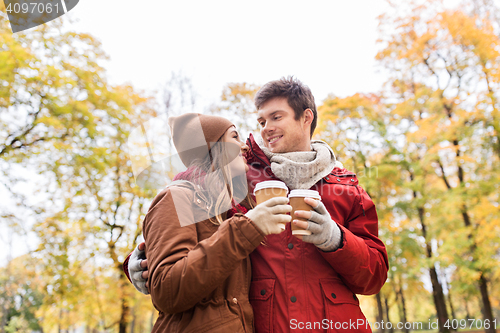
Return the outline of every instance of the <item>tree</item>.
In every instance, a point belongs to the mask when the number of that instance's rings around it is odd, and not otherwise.
[[[0,64],[0,154],[4,172],[0,177],[9,189],[21,181],[20,177],[9,172],[16,166],[21,169],[35,170],[44,177],[48,190],[46,194],[50,199],[35,212],[38,221],[33,229],[40,241],[33,257],[39,259],[44,268],[43,284],[46,294],[38,315],[46,319],[39,325],[67,329],[86,320],[78,310],[84,308],[85,299],[90,306],[90,276],[105,281],[115,293],[109,301],[119,306],[108,317],[94,325],[104,330],[115,325],[120,333],[126,332],[130,324],[130,302],[136,298],[130,296],[132,288],[124,276],[121,266],[125,254],[134,247],[141,232],[141,220],[144,215],[143,206],[154,194],[135,186],[130,162],[125,149],[125,144],[131,130],[156,115],[149,105],[149,99],[138,94],[129,86],[112,86],[106,82],[106,74],[100,63],[107,58],[98,43],[92,36],[65,31],[62,19],[55,21],[24,33],[11,34],[3,18],[0,22]],[[15,221],[11,213],[4,211],[1,215]],[[100,267],[106,272],[95,275]],[[5,18],[4,8],[0,15]],[[21,204],[25,199],[20,197]]]
[[[7,266],[0,269],[0,287],[1,321],[0,332],[18,331],[19,329],[30,330],[41,330],[42,319],[37,317],[37,309],[43,304],[43,289],[40,277],[40,267],[34,259],[25,255],[10,261]]]
[[[233,122],[243,138],[248,137],[249,133],[254,133],[258,131],[257,113],[253,101],[255,94],[261,88],[258,86],[244,82],[242,83],[228,83],[223,89],[220,101],[211,107],[210,112],[227,118]]]
[[[489,210],[496,197],[490,186],[498,181],[498,155],[496,145],[499,139],[497,93],[499,66],[499,39],[486,15],[475,17],[460,10],[448,10],[443,8],[438,0],[419,6],[415,6],[409,15],[381,17],[381,28],[385,37],[382,41],[384,48],[377,57],[391,73],[391,83],[397,107],[402,106],[404,112],[417,118],[409,132],[411,141],[425,147],[425,156],[421,155],[431,167],[432,177],[441,179],[443,188],[432,194],[449,211],[438,214],[447,219],[441,219],[453,233],[452,239],[443,240],[443,248],[458,255],[453,259],[461,265],[460,270],[474,270],[481,296],[484,320],[492,321],[493,317],[488,289],[488,277],[497,262],[489,259],[496,249],[489,253],[478,239],[480,234],[492,241],[495,237],[485,230],[498,229],[497,214],[490,214],[483,224],[478,218],[480,210]],[[459,245],[456,240],[465,242]]]
[[[109,87],[101,77],[105,77],[103,70],[99,63],[106,58],[98,42],[90,35],[65,32],[62,21],[58,20],[29,31],[13,34],[10,31],[4,5],[0,4],[0,11],[0,83],[0,182],[3,186],[2,190],[10,191],[10,198],[14,201],[14,205],[1,207],[2,220],[15,230],[30,230],[30,225],[24,225],[20,212],[25,207],[32,216],[42,214],[49,207],[30,203],[25,194],[15,189],[15,185],[22,183],[30,184],[34,181],[33,176],[24,176],[31,170],[36,173],[47,169],[51,159],[51,149],[71,149],[72,142],[83,141],[88,137],[93,137],[99,130],[99,122],[95,120],[94,111],[110,109],[109,99],[101,98]],[[49,184],[40,184],[40,188],[50,188]],[[15,215],[12,208],[15,207]]]
[[[376,297],[378,312],[378,321],[387,320],[389,312],[389,297],[400,303],[400,318],[405,321],[407,316],[404,289],[425,293],[420,280],[420,274],[418,270],[421,265],[423,252],[419,244],[420,239],[416,234],[419,224],[415,222],[416,209],[408,202],[408,194],[412,195],[410,188],[416,186],[408,183],[408,155],[401,151],[405,146],[401,134],[391,116],[393,109],[384,103],[383,94],[357,94],[343,98],[329,96],[319,108],[319,117],[322,121],[319,126],[318,137],[326,140],[333,148],[347,168],[355,171],[362,185],[373,199],[378,209],[380,238],[385,242],[388,251],[390,271],[386,285]],[[423,243],[430,249],[430,239]]]

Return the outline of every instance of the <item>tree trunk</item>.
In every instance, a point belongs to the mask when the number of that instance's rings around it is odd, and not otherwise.
[[[135,332],[136,317],[135,306],[132,310],[132,319],[130,327],[130,333],[135,333],[134,330]]]
[[[399,290],[400,289],[395,289],[395,302],[398,308],[398,317],[400,322],[404,322],[403,317],[404,317],[402,305],[400,301],[400,297]],[[399,288],[399,284],[398,287]]]
[[[483,316],[483,322],[486,321],[493,322],[494,319],[490,300],[487,286],[487,281],[484,275],[484,271],[477,269],[480,273],[479,287],[481,294],[482,304],[481,309]],[[472,225],[467,209],[467,208],[464,204],[462,207],[462,215],[465,226],[470,228]],[[475,261],[476,259],[475,253],[477,248],[478,247],[474,239],[471,249],[472,256]],[[490,333],[495,333],[496,331],[491,324],[489,329],[485,328],[485,332]],[[469,234],[468,238],[471,238],[473,234]],[[460,182],[464,181],[461,177]]]
[[[400,284],[399,289],[397,292],[401,300],[402,310],[402,321],[403,323],[407,323],[407,316],[406,309],[405,298],[403,292],[402,286]],[[405,328],[403,329],[405,333],[409,333],[409,329],[407,327],[403,327]]]
[[[468,305],[468,301],[467,298],[465,303],[466,315],[466,319],[467,321],[472,318],[470,314]]]
[[[485,272],[479,268],[477,270],[480,274],[479,287],[481,294],[482,302],[482,306],[483,322],[487,320],[491,323],[494,318],[489,297],[487,286],[487,281],[484,275]],[[460,206],[461,213],[465,226],[474,230],[475,226],[473,226],[470,218],[466,204],[462,204],[461,208]],[[458,173],[459,183],[461,187],[465,188],[464,171],[462,167],[457,162],[458,168]],[[439,161],[441,167],[442,177],[448,190],[452,190],[452,189],[447,180],[444,171],[444,169]],[[471,246],[471,253],[474,260],[477,260],[475,254],[477,247],[476,241],[473,238],[473,242]],[[456,158],[459,159],[460,155],[459,143],[457,139],[453,140],[456,151]],[[490,333],[494,333],[497,331],[490,325],[490,329],[485,329],[485,332]],[[473,237],[472,232],[467,237],[472,238]]]
[[[5,327],[7,324],[7,310],[5,305],[6,299],[4,298],[0,298],[0,302],[2,303],[2,318],[0,324],[0,331],[1,333],[5,333]]]
[[[386,327],[388,326],[391,321],[390,320],[389,311],[390,309],[388,303],[388,299],[386,296],[385,300],[385,304],[386,318]],[[392,333],[394,332],[394,329],[391,324],[390,328],[388,328],[389,332]]]
[[[445,298],[442,287],[439,281],[435,266],[433,263],[429,270],[430,277],[433,291],[433,299],[435,306],[438,319],[439,331],[441,333],[447,333],[451,331],[448,328],[444,327],[445,323],[449,320],[446,305]],[[427,258],[432,259],[433,257],[432,249],[429,241],[427,237],[427,232],[425,220],[425,210],[423,206],[417,207],[420,224],[422,229],[422,234],[424,238],[426,246],[426,254]],[[413,190],[413,197],[417,200],[417,191]],[[413,181],[414,177],[412,172],[408,170],[410,173],[410,180]]]
[[[377,292],[376,296],[378,311],[377,317],[377,321],[379,324],[379,333],[384,333],[384,331],[382,328],[381,322],[382,322],[384,315],[384,311],[381,298],[381,294]]]
[[[11,268],[12,256],[11,258],[12,248],[12,238],[10,238],[9,246],[9,250],[7,254],[7,258],[6,273],[8,278],[7,279],[3,287],[5,291],[5,295],[4,297],[0,297],[0,302],[2,305],[2,319],[0,323],[0,332],[2,333],[6,333],[5,328],[8,323],[7,320],[8,311],[7,304],[8,296],[7,291],[11,288],[10,281],[10,276],[12,276]]]
[[[456,315],[455,314],[451,296],[451,289],[449,284],[448,283],[447,279],[447,275],[444,271],[443,274],[443,281],[446,288],[448,292],[447,295],[449,306],[450,306],[451,316],[452,319],[457,319]],[[452,327],[452,331],[457,331],[457,329],[453,329]]]
[[[129,304],[129,296],[127,292],[127,287],[128,281],[122,269],[121,275],[120,273],[119,279],[121,288],[121,313],[119,323],[119,333],[127,333],[127,328],[130,322],[130,314],[131,310]],[[121,265],[119,265],[118,268],[121,269]]]
[[[477,269],[480,273],[479,287],[481,294],[482,304],[481,308],[483,316],[483,322],[487,320],[491,323],[494,319],[490,300],[487,286],[487,281],[484,275],[484,271]],[[467,207],[464,205],[462,208],[462,216],[466,227],[471,227],[472,225],[467,211]],[[478,247],[474,239],[471,249],[472,256],[475,261],[476,259],[475,253],[477,248]],[[490,329],[485,329],[485,332],[490,333],[494,333],[497,331],[490,325]],[[473,235],[469,234],[469,239]]]
[[[495,327],[496,326],[492,324],[494,319],[493,317],[491,303],[490,303],[488,291],[486,278],[485,278],[483,273],[481,273],[481,276],[479,281],[481,294],[483,303],[482,307],[481,307],[483,311],[483,318],[484,322],[489,321],[490,325],[490,328],[488,329],[485,328],[485,332],[488,333],[494,333],[496,332]]]
[[[61,320],[63,316],[63,312],[61,308],[60,310],[59,318],[58,327],[58,333],[62,333],[61,326]]]
[[[433,292],[433,298],[436,309],[438,320],[439,332],[451,332],[448,328],[444,327],[445,323],[449,320],[448,315],[445,298],[442,287],[439,281],[434,263],[429,271]],[[426,254],[429,259],[432,259],[433,255],[431,246],[427,238],[427,233],[425,221],[425,212],[423,207],[418,207],[418,213],[422,229],[422,231],[426,244]],[[414,197],[416,197],[416,193],[414,191]]]
[[[128,304],[128,298],[125,294],[124,290],[125,290],[124,286],[122,281],[122,290],[123,292],[121,300],[121,314],[119,324],[119,333],[127,333],[127,327],[129,323],[130,312],[130,308]],[[122,280],[121,276],[119,280]]]
[[[452,318],[457,318],[455,314],[453,305],[451,297],[450,290],[448,290],[448,302],[450,306],[450,309]]]
[[[124,273],[122,263],[118,259],[118,257],[115,251],[115,243],[109,242],[108,244],[110,256],[114,262],[116,268],[119,273],[119,279],[121,298],[120,300],[121,304],[121,311],[120,318],[118,324],[119,329],[118,333],[127,333],[127,329],[129,325],[130,321],[130,314],[131,310],[129,304],[129,300],[130,298],[127,291],[128,281]]]
[[[438,275],[434,266],[429,269],[433,291],[433,297],[436,308],[438,320],[439,328],[439,332],[450,332],[449,328],[443,327],[448,320],[448,314],[444,295],[442,287],[438,279]]]

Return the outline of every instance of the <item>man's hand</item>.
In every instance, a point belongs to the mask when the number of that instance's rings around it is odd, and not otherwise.
[[[311,231],[311,235],[302,236],[302,241],[315,244],[320,250],[327,252],[335,251],[339,247],[341,240],[341,231],[338,225],[331,218],[323,203],[311,198],[304,198],[304,201],[314,209],[314,211],[296,211],[295,215],[302,218],[308,219],[308,222],[304,221],[294,220],[293,223],[298,227]]]
[[[147,260],[145,254],[145,243],[141,242],[135,249],[131,255],[129,259],[128,269],[130,278],[135,288],[143,294],[148,295],[149,293],[147,287],[147,281],[149,273],[147,269]]]

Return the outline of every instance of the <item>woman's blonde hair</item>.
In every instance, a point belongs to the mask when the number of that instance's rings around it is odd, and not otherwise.
[[[208,155],[202,159],[194,159],[189,168],[194,168],[192,175],[192,180],[202,186],[205,196],[208,201],[208,208],[209,220],[216,225],[220,225],[227,217],[227,213],[233,206],[233,202],[239,203],[247,209],[253,208],[256,205],[248,190],[246,174],[233,176],[228,163],[232,162],[230,150],[232,150],[231,143],[223,142],[221,137],[211,148]]]

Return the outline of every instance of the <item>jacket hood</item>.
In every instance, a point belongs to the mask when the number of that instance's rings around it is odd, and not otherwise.
[[[187,170],[178,173],[173,179],[173,181],[182,180],[186,180],[202,186],[204,185],[204,179],[206,175],[206,173],[202,171],[202,172],[197,174],[201,177],[196,177],[196,175],[195,171],[198,171],[197,167],[193,166],[190,166]]]

